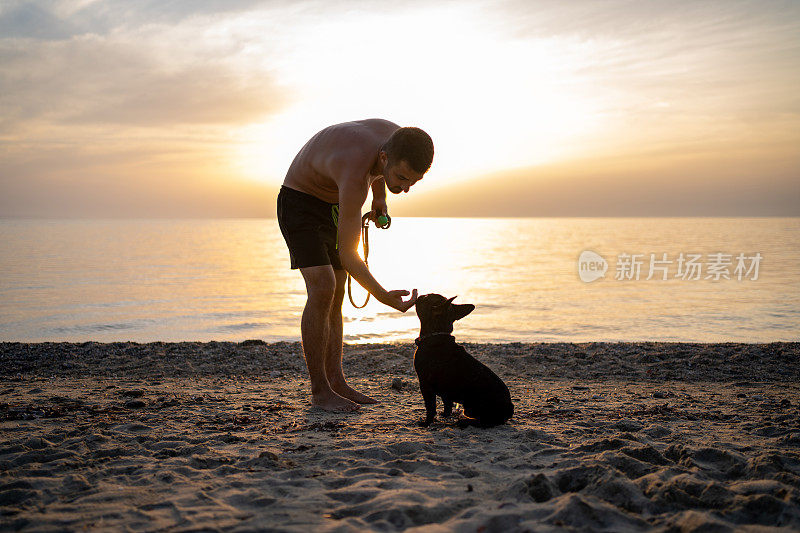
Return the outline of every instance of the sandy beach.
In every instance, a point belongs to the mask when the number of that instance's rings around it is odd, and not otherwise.
[[[352,384],[382,402],[345,416],[311,408],[299,343],[240,343],[50,343],[36,344],[0,343],[0,529],[41,531],[101,529],[139,531],[393,531],[418,529],[426,531],[759,531],[800,528],[800,343],[750,344],[622,343],[555,344],[467,344],[463,346],[506,380],[516,406],[515,416],[508,424],[491,429],[457,428],[455,419],[440,419],[427,429],[415,424],[424,411],[412,365],[413,344],[346,345],[345,370]]]

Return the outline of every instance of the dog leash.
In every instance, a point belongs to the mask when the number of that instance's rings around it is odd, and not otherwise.
[[[370,217],[372,210],[362,216],[361,225],[361,234],[362,246],[364,253],[364,262],[368,269],[369,244],[368,239],[368,230]],[[351,304],[358,309],[364,308],[367,304],[371,294],[368,291],[364,304],[359,306],[355,303],[352,296],[351,285],[352,276],[348,272],[347,281],[348,296]],[[379,229],[388,229],[391,224],[391,218],[388,213],[379,215],[374,223]]]

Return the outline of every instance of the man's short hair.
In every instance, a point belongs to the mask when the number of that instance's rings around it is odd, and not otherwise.
[[[416,172],[423,174],[431,167],[434,151],[434,147],[431,137],[422,129],[415,127],[402,127],[394,132],[382,148],[387,155],[389,166],[393,165],[405,160],[411,168]]]

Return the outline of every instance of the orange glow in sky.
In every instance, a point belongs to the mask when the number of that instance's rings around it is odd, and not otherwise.
[[[800,4],[777,2],[527,2],[519,0],[403,4],[247,1],[210,5],[188,1],[159,6],[101,0],[61,0],[50,3],[11,1],[0,6],[0,216],[274,216],[274,196],[295,153],[317,130],[334,123],[376,116],[427,130],[435,141],[436,155],[431,170],[411,196],[396,199],[396,213],[430,215],[447,203],[450,215],[474,215],[478,204],[489,216],[510,213],[518,216],[652,214],[800,215],[800,47]],[[691,209],[682,199],[692,194]]]

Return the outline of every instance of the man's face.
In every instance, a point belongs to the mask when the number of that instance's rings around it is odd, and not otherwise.
[[[403,160],[390,166],[388,164],[384,169],[383,175],[387,187],[392,193],[397,194],[409,191],[410,187],[422,178],[422,174],[415,171],[409,167],[406,161]]]

